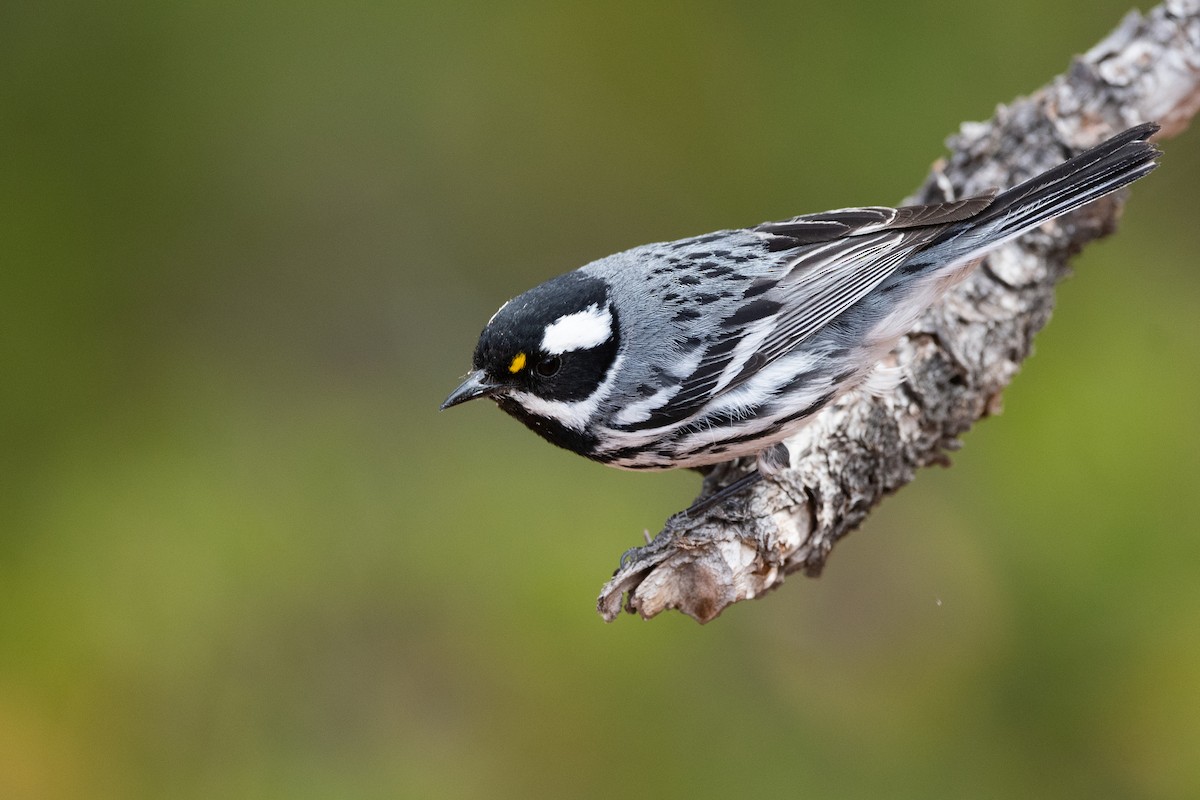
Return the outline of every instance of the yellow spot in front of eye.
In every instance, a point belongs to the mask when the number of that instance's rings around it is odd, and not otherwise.
[[[512,360],[508,368],[509,372],[514,374],[525,368],[527,357],[524,352],[519,352]]]

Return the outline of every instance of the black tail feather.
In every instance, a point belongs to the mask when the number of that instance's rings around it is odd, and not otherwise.
[[[1002,237],[1028,229],[1082,206],[1131,183],[1155,169],[1160,151],[1147,141],[1160,127],[1155,123],[1145,123],[1129,129],[1045,172],[996,196],[992,204],[970,221],[978,228],[997,220],[1002,220],[998,233]]]

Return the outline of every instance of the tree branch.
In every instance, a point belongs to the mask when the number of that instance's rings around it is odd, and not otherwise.
[[[734,602],[754,598],[779,585],[790,572],[818,575],[836,542],[859,525],[878,501],[911,481],[919,467],[941,463],[975,421],[998,410],[1000,395],[1031,351],[1032,338],[1050,318],[1056,284],[1066,273],[1068,259],[1088,242],[1113,232],[1125,195],[1118,193],[1047,225],[994,252],[979,269],[928,312],[890,355],[905,377],[903,384],[879,396],[853,392],[822,412],[787,445],[793,454],[791,468],[736,498],[694,516],[674,515],[650,545],[630,551],[599,597],[598,611],[611,622],[623,608],[648,618],[673,607],[704,623]],[[934,202],[1015,184],[1136,123],[1155,120],[1162,124],[1159,140],[1179,134],[1200,107],[1200,0],[1168,0],[1144,17],[1132,11],[1112,33],[1036,94],[999,108],[991,122],[965,124],[949,142],[953,155],[934,166],[933,173],[911,202]],[[705,478],[703,496],[747,473],[754,463],[722,464]]]

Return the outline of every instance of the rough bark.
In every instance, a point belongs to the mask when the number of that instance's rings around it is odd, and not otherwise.
[[[1002,392],[1031,351],[1032,338],[1050,318],[1056,284],[1066,273],[1068,259],[1088,243],[1113,231],[1126,196],[1120,192],[1047,225],[994,252],[974,273],[928,312],[891,355],[904,376],[903,384],[881,395],[850,394],[823,412],[788,444],[793,454],[791,468],[738,497],[692,516],[676,515],[649,545],[628,552],[599,597],[598,611],[610,622],[624,609],[647,618],[675,608],[704,623],[732,603],[762,595],[794,572],[817,576],[837,541],[858,526],[881,499],[911,481],[919,467],[941,463],[975,421],[997,410]],[[1134,124],[1154,120],[1162,125],[1158,140],[1178,135],[1200,107],[1200,0],[1169,0],[1144,16],[1132,11],[1113,32],[1040,91],[998,109],[992,121],[966,124],[948,142],[953,155],[941,162],[911,202],[930,202],[964,196],[995,186],[1009,187]],[[705,480],[702,497],[746,473],[754,464],[737,462],[714,469]]]

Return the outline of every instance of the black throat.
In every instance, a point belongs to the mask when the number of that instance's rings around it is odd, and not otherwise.
[[[522,423],[547,441],[557,446],[590,458],[594,458],[593,454],[597,441],[595,436],[585,431],[572,430],[554,419],[531,414],[517,401],[508,397],[497,397],[496,402],[501,409]]]

